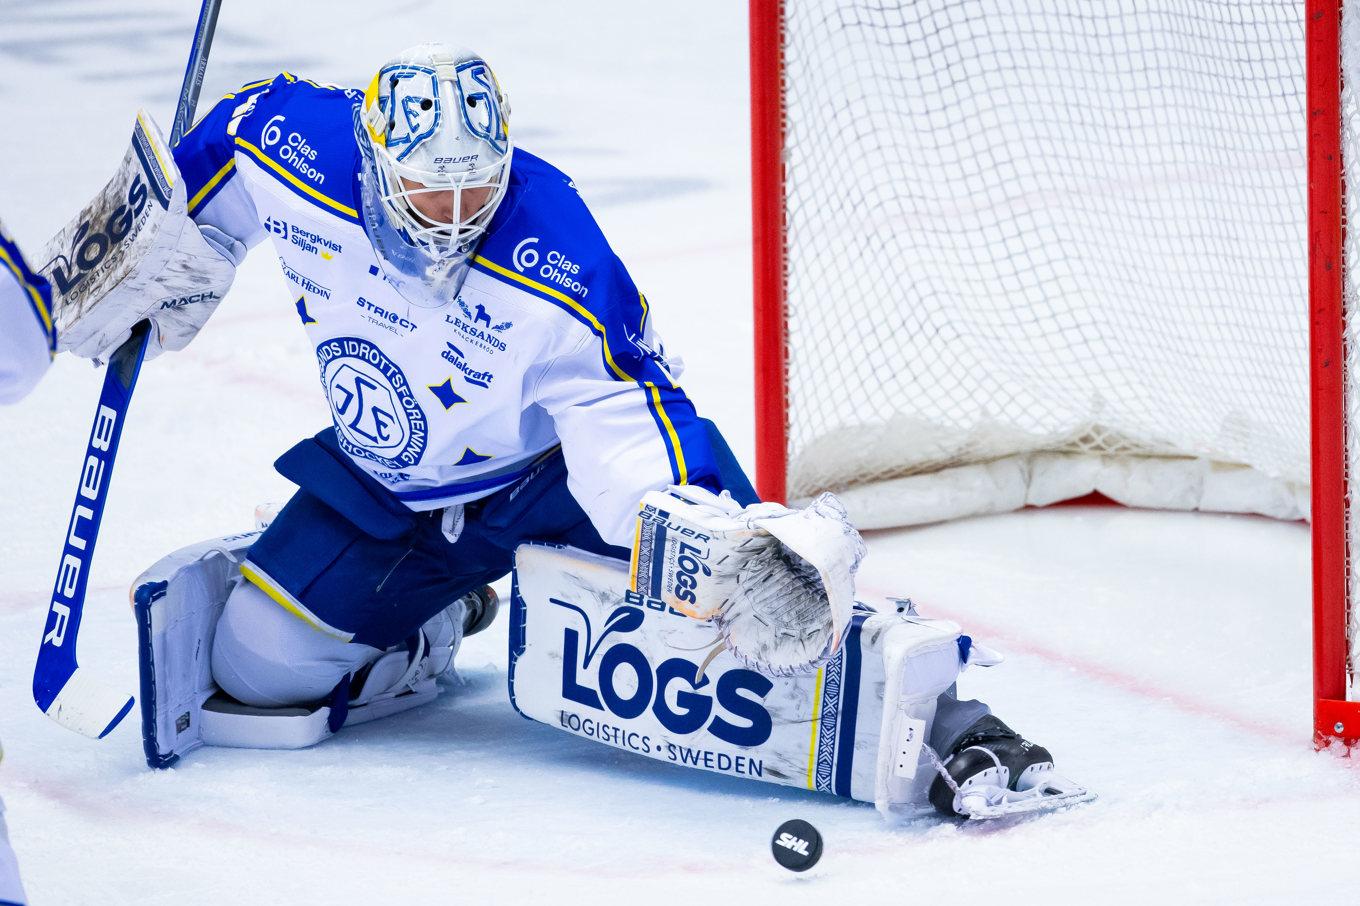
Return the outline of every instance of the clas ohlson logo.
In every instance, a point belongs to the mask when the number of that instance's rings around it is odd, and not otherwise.
[[[540,237],[527,237],[517,244],[512,254],[512,262],[515,268],[522,273],[534,274],[540,278],[564,288],[579,298],[584,299],[588,296],[589,288],[580,282],[581,266],[571,260],[562,252],[554,249],[541,253],[538,247]]]
[[[323,185],[325,181],[325,175],[314,166],[318,156],[317,150],[311,146],[303,135],[295,131],[289,131],[285,139],[286,117],[280,113],[267,121],[261,135],[262,147],[267,150],[276,149],[272,151],[282,162],[318,186]]]

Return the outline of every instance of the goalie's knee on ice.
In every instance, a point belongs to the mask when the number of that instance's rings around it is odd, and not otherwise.
[[[242,582],[231,592],[215,632],[211,660],[213,679],[224,692],[242,703],[258,707],[278,707],[319,701],[327,697],[344,676],[379,657],[379,650],[366,645],[332,638],[291,615],[252,582]]]

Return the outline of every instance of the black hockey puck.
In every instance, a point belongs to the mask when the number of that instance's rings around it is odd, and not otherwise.
[[[809,823],[800,819],[792,819],[783,823],[776,829],[771,842],[771,848],[775,859],[781,866],[795,872],[806,871],[815,865],[822,855],[823,843],[820,833]]]

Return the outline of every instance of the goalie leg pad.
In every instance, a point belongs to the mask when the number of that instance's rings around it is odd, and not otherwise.
[[[139,641],[140,701],[145,755],[151,767],[169,767],[184,755],[203,745],[201,712],[204,703],[218,690],[212,676],[210,655],[216,625],[231,588],[239,578],[239,565],[258,533],[250,532],[189,546],[165,557],[139,576],[132,589]]]
[[[138,627],[144,750],[150,767],[168,767],[202,745],[290,750],[318,744],[346,724],[355,724],[394,714],[433,700],[439,692],[434,677],[450,664],[461,639],[461,624],[430,642],[435,633],[421,632],[416,646],[387,651],[328,638],[290,615],[242,578],[240,568],[257,531],[192,545],[161,560],[138,578],[133,595]],[[248,703],[237,700],[219,690],[217,676],[226,679],[230,691]],[[465,605],[459,600],[448,609],[461,618]],[[447,612],[431,622],[448,623]]]
[[[962,662],[959,630],[955,624],[896,613],[857,613],[850,622],[844,646],[830,662],[809,675],[770,677],[746,667],[723,645],[718,628],[670,609],[664,601],[630,590],[627,565],[567,548],[526,545],[518,550],[511,612],[510,693],[512,703],[524,716],[612,746],[673,763],[878,803],[887,812],[932,809],[925,794],[935,774],[925,747],[937,698],[954,684]]]

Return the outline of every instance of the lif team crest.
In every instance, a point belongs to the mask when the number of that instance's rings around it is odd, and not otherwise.
[[[371,341],[355,337],[340,337],[327,341],[317,348],[321,380],[331,408],[340,447],[348,453],[393,469],[409,468],[419,463],[428,444],[428,422],[402,370]]]

